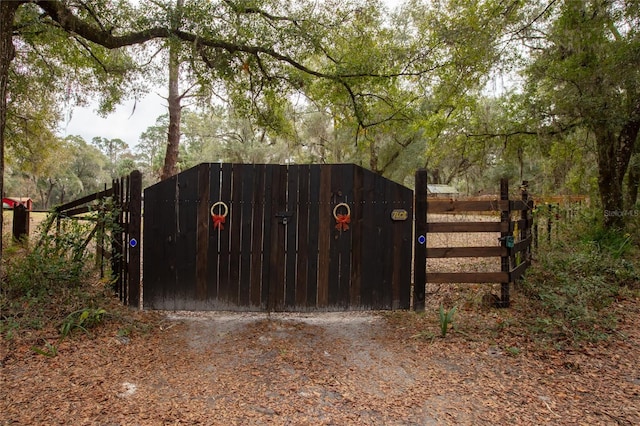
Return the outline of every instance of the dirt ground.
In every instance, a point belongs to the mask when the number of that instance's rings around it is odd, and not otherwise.
[[[515,296],[513,309],[482,309],[477,302],[462,303],[455,317],[455,327],[442,339],[435,303],[423,315],[410,312],[367,312],[292,314],[153,312],[129,312],[90,331],[91,335],[76,333],[59,344],[56,357],[39,355],[31,348],[58,341],[55,328],[3,341],[0,350],[0,425],[364,425],[640,425],[640,300],[627,300],[614,306],[619,316],[618,333],[605,342],[574,347],[535,340],[518,316],[517,303],[527,303]],[[451,307],[466,296],[434,288],[427,292]],[[444,271],[451,267],[431,260],[431,266]],[[430,246],[453,244],[430,238]],[[492,268],[479,261],[472,270]],[[476,245],[467,234],[464,245]]]
[[[531,340],[510,310],[461,310],[456,316],[456,328],[441,339],[435,310],[420,315],[409,312],[369,312],[294,314],[222,313],[135,313],[148,328],[124,333],[122,324],[110,322],[94,331],[91,336],[79,333],[61,343],[56,358],[39,355],[31,350],[29,338],[5,343],[1,353],[1,388],[0,425],[72,424],[77,425],[443,425],[640,425],[640,342],[638,301],[631,301],[617,307],[621,311],[620,335],[608,342],[575,349],[557,349]]]

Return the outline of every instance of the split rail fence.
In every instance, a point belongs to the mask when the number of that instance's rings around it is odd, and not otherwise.
[[[95,240],[96,250],[96,262],[103,277],[105,270],[105,263],[109,261],[114,290],[124,304],[136,307],[140,306],[141,263],[140,249],[142,193],[142,179],[140,171],[133,171],[131,174],[112,181],[111,187],[62,205],[56,206],[45,225],[43,234],[47,234],[55,222],[55,233],[65,232],[62,228],[62,220],[73,220],[94,221],[95,223],[82,245],[74,255],[80,255],[88,248],[90,241]],[[91,215],[92,212],[97,212],[97,215]]]
[[[427,198],[427,170],[416,171],[415,233],[416,237],[414,256],[414,309],[423,311],[425,304],[425,283],[501,283],[501,293],[498,306],[507,308],[510,303],[510,284],[522,277],[527,268],[531,263],[531,252],[533,216],[533,200],[529,199],[527,182],[523,182],[520,199],[514,200],[509,199],[509,187],[506,179],[500,180],[500,199],[476,201],[435,200]],[[429,272],[427,259],[442,258],[473,258],[500,257],[501,271],[481,272]],[[500,246],[427,248],[429,235],[434,233],[500,233]],[[429,214],[450,214],[454,213],[477,214],[481,212],[493,212],[500,215],[500,220],[492,222],[431,222],[427,221]],[[514,211],[518,217],[513,218]]]

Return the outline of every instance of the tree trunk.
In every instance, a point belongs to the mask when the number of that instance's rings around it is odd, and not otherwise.
[[[604,227],[609,228],[624,228],[627,216],[624,211],[625,204],[624,200],[623,183],[635,146],[636,140],[640,131],[640,97],[635,103],[627,121],[617,136],[610,130],[603,128],[593,129],[596,137],[598,156],[598,184],[601,197],[604,216]]]
[[[638,192],[640,184],[640,158],[636,158],[635,161],[632,161],[629,168],[627,186],[626,206],[628,210],[633,210],[637,202],[638,196]]]
[[[0,196],[4,197],[4,158],[5,132],[7,113],[8,84],[10,64],[14,58],[15,52],[12,39],[13,33],[13,24],[17,8],[23,2],[15,1],[2,1],[0,4]],[[0,220],[0,262],[2,258],[2,245],[3,221]],[[4,273],[0,268],[0,276]]]
[[[167,135],[167,144],[164,164],[161,175],[161,181],[178,174],[177,162],[178,163],[180,139],[181,105],[181,96],[179,92],[180,61],[179,54],[180,44],[173,40],[169,40],[169,92],[168,97],[169,123]],[[184,0],[177,0],[173,18],[172,27],[176,30],[179,28]]]
[[[624,225],[624,220],[622,215],[623,201],[622,182],[619,176],[620,172],[616,166],[617,142],[616,137],[610,131],[602,129],[595,129],[598,151],[598,185],[602,203],[603,215],[604,219],[603,223],[606,228],[622,228]]]
[[[177,51],[178,47],[176,44],[171,42],[169,50],[169,91],[168,100],[169,120],[167,145],[164,164],[161,176],[162,181],[178,173],[177,164],[179,152],[180,134],[181,106],[181,101],[179,91],[179,71],[180,65]]]

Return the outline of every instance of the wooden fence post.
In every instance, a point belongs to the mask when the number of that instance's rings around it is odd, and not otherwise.
[[[547,230],[547,241],[550,245],[553,225],[553,219],[552,217],[553,213],[553,209],[552,204],[549,203],[547,206],[548,206]]]
[[[128,267],[128,304],[139,308],[141,307],[140,294],[141,276],[140,272],[141,266],[141,225],[142,203],[142,176],[139,170],[135,170],[130,174],[129,185],[129,201],[128,205],[129,215],[129,220],[128,229],[129,239],[124,243],[128,245],[127,249],[129,254]]]
[[[415,311],[424,311],[425,307],[426,266],[426,249],[427,227],[427,173],[425,169],[419,169],[415,175],[415,210],[414,255],[414,276],[413,305]]]
[[[503,230],[501,233],[501,243],[502,247],[507,247],[507,239],[510,235],[511,210],[510,212],[508,179],[504,178],[500,180],[500,200],[507,203],[506,209],[501,210],[501,221],[503,226]],[[510,296],[509,292],[510,288],[510,282],[503,282],[501,285],[501,294],[499,306],[505,308],[509,306],[510,302]],[[510,254],[508,253],[505,255],[501,256],[501,272],[508,274],[510,273]]]
[[[13,211],[13,224],[12,228],[13,234],[13,238],[17,241],[21,241],[28,238],[29,234],[29,210],[22,204],[15,204]]]
[[[532,222],[529,218],[530,213],[529,209],[521,210],[521,218],[525,224],[520,231],[520,240],[524,240],[532,236]],[[528,181],[523,181],[521,188],[521,198],[523,202],[527,206],[529,206],[529,196],[528,189],[529,185]],[[531,242],[529,242],[528,246],[522,253],[523,261],[530,261],[531,257]]]
[[[112,263],[111,271],[115,279],[113,285],[114,291],[119,295],[121,295],[122,276],[121,271],[121,266],[122,250],[121,241],[122,229],[117,229],[122,226],[120,219],[120,215],[118,213],[117,217],[113,217],[113,220],[111,232],[111,265]],[[116,212],[122,207],[121,202],[121,189],[118,179],[112,179],[113,197],[113,208]]]

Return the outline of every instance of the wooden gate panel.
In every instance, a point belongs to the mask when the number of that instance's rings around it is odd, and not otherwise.
[[[231,208],[232,206],[232,197],[231,193],[232,177],[231,173],[232,169],[232,164],[222,164],[220,178],[220,193],[219,200],[225,202],[229,209],[229,212],[224,226],[225,230],[219,230],[216,236],[219,242],[218,253],[218,274],[219,278],[218,285],[218,298],[221,303],[228,304],[231,299],[231,288],[233,284],[230,281],[230,262],[231,258],[230,245],[230,229],[232,225],[232,219],[235,215]]]
[[[240,206],[241,216],[240,237],[240,270],[238,304],[241,306],[251,306],[251,298],[252,252],[252,224],[254,219],[253,202],[253,198],[255,179],[255,167],[252,165],[244,165],[242,169],[242,188]]]
[[[143,255],[144,277],[144,306],[154,309],[175,309],[175,290],[177,285],[175,268],[176,264],[175,239],[176,218],[174,202],[177,177],[173,177],[145,190],[144,229],[144,251]]]
[[[231,196],[229,199],[229,206],[230,210],[228,234],[230,243],[229,256],[229,262],[228,303],[232,305],[239,305],[240,271],[240,260],[243,249],[241,245],[241,235],[242,223],[245,219],[243,216],[243,186],[247,165],[239,164],[233,164],[231,174]],[[225,175],[223,179],[228,178]]]
[[[381,277],[382,272],[381,267],[381,260],[379,249],[377,245],[378,240],[377,236],[376,221],[373,210],[375,201],[374,175],[370,173],[366,173],[363,178],[362,221],[362,273],[361,298],[361,305],[373,307],[373,298],[376,292],[374,288],[375,284]]]
[[[318,294],[318,281],[319,261],[318,254],[320,242],[319,234],[320,202],[321,167],[317,165],[311,165],[309,168],[309,202],[308,209],[309,213],[308,230],[308,242],[307,279],[306,287],[307,301],[306,306],[317,306]]]
[[[209,266],[207,281],[207,301],[218,300],[218,285],[220,277],[220,240],[219,236],[222,230],[216,229],[213,225],[213,221],[210,217],[207,222],[209,227],[209,240],[207,256],[207,262]],[[220,164],[212,164],[209,173],[209,212],[210,214],[212,205],[222,200],[220,193],[220,187],[222,168]],[[221,205],[213,209],[215,214],[222,214],[224,210]],[[230,226],[225,223],[221,226]]]
[[[335,214],[349,214],[353,217],[353,175],[353,165],[334,165],[330,167],[331,173],[331,195],[332,201],[328,208],[323,209],[322,214],[329,216],[330,220],[330,225],[327,230],[321,230],[321,232],[329,232],[331,236],[330,241],[329,290],[329,305],[334,307],[345,308],[349,307],[349,290],[351,266],[351,253],[354,224],[348,224],[349,230],[340,230],[336,228],[337,221],[333,215],[335,207],[342,203],[347,204],[350,208],[340,207]]]
[[[262,304],[262,271],[263,261],[262,257],[263,247],[263,225],[264,221],[265,187],[265,165],[254,165],[253,169],[254,175],[254,182],[252,198],[252,222],[251,227],[252,231],[251,248],[250,290],[250,306],[257,309],[264,308]]]
[[[329,167],[321,167],[320,172],[319,199],[317,210],[318,212],[317,230],[318,234],[318,270],[317,293],[317,306],[325,309],[328,305],[330,254],[330,243],[331,233],[327,231],[331,225],[332,220],[330,215],[326,214],[327,207],[329,208],[331,201],[331,175]]]
[[[310,306],[307,300],[308,288],[308,274],[310,258],[309,239],[310,192],[309,184],[310,178],[310,166],[302,166],[298,168],[298,203],[296,215],[296,221],[298,233],[296,242],[297,246],[296,271],[295,297],[294,306]]]
[[[389,245],[393,246],[392,253],[393,264],[391,277],[392,291],[392,309],[410,309],[411,287],[403,283],[411,283],[412,273],[411,269],[412,263],[407,261],[407,259],[412,259],[413,245],[413,231],[412,214],[408,214],[408,218],[403,221],[391,221],[392,231],[388,232],[389,238]],[[413,191],[405,187],[398,185],[393,185],[390,201],[392,200],[386,211],[387,216],[391,215],[394,210],[403,210],[408,212],[412,212],[413,206]]]
[[[176,199],[175,204],[177,220],[175,236],[176,276],[175,310],[188,310],[196,298],[196,264],[197,242],[198,185],[199,179],[197,168],[193,168],[177,175],[176,188]]]
[[[352,236],[351,241],[351,260],[352,258],[350,274],[349,306],[357,307],[362,305],[362,272],[363,246],[363,224],[364,198],[363,175],[364,169],[357,167],[353,167],[353,205],[351,208],[351,232]]]
[[[286,207],[287,215],[286,219],[287,223],[285,228],[286,232],[286,246],[285,251],[286,261],[284,305],[285,309],[293,309],[296,305],[296,280],[297,278],[296,269],[298,257],[297,242],[299,231],[298,223],[299,217],[299,183],[300,175],[304,172],[302,168],[297,167],[286,169],[287,175],[287,196]]]
[[[392,222],[390,215],[394,208],[403,208],[411,218],[413,192],[354,165],[299,166],[209,164],[198,166],[146,190],[145,195],[148,206],[144,240],[152,247],[145,254],[145,306],[164,309],[320,310],[408,308],[409,302],[411,251],[411,220]],[[222,229],[216,229],[210,215],[210,207],[220,200],[229,208]],[[333,210],[340,203],[348,205],[351,219],[348,230],[337,229]],[[227,210],[219,204],[213,213],[222,214]],[[343,206],[334,212],[346,215],[347,209]]]
[[[210,193],[210,164],[200,164],[197,169],[198,171],[198,188],[197,211],[197,231],[196,255],[196,300],[201,304],[206,303],[207,297],[208,262],[209,242],[209,229],[211,220],[210,208],[211,204],[209,199]]]

